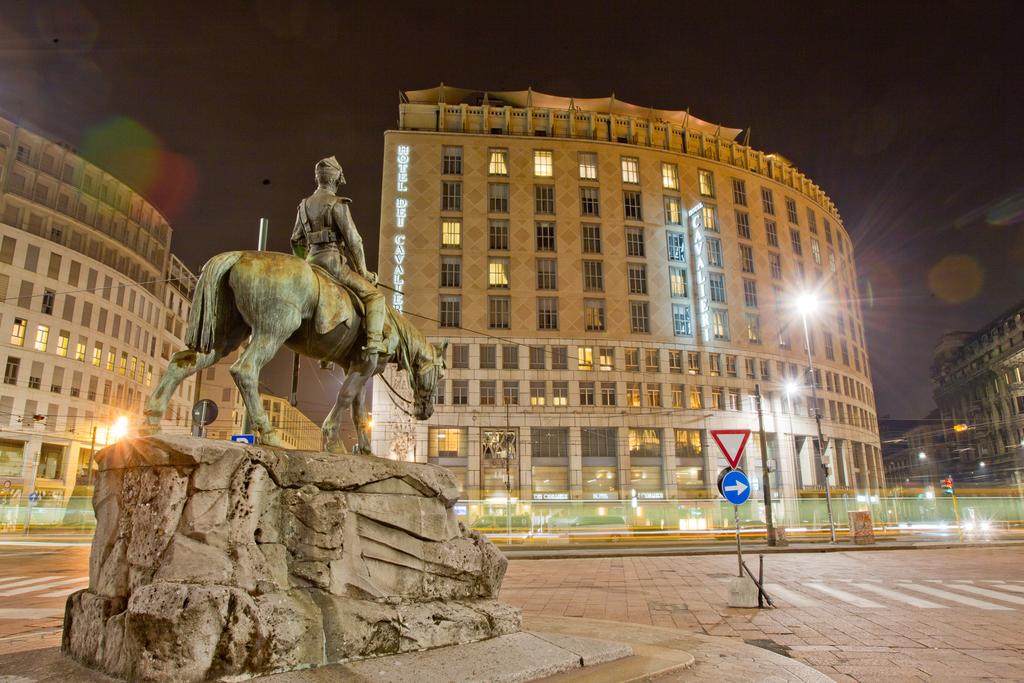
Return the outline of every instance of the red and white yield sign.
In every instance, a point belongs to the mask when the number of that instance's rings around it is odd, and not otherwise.
[[[728,462],[731,468],[735,469],[744,450],[750,435],[750,430],[710,430],[710,434],[721,450]]]

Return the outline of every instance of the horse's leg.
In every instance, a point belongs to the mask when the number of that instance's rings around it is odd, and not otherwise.
[[[364,387],[357,392],[353,398],[351,411],[353,423],[355,427],[357,436],[357,445],[352,451],[364,454],[372,454],[370,438],[370,426],[369,426],[364,383]]]
[[[355,400],[361,395],[366,383],[373,375],[376,369],[377,359],[375,354],[368,360],[362,360],[352,363],[349,367],[339,392],[338,398],[333,408],[323,423],[324,443],[326,450],[333,453],[344,453],[348,451],[341,437],[341,425],[351,405],[353,412],[353,417],[355,421]],[[369,452],[368,446],[365,451],[360,451],[359,446],[363,445],[364,438],[360,434],[360,443],[354,452]],[[356,420],[355,425],[358,432],[366,427]]]
[[[272,322],[268,329],[253,330],[250,343],[230,369],[231,374],[238,388],[254,431],[259,434],[260,443],[267,446],[283,447],[283,443],[275,433],[268,419],[259,395],[259,377],[261,369],[270,361],[288,338],[301,325],[301,315],[296,309],[286,309],[267,317],[267,321],[260,322]]]
[[[152,394],[148,397],[144,410],[144,425],[140,432],[152,434],[158,432],[160,423],[166,411],[169,401],[178,385],[190,376],[211,366],[236,349],[248,334],[247,325],[234,326],[229,334],[208,353],[201,353],[188,349],[177,352],[172,357],[168,367]]]

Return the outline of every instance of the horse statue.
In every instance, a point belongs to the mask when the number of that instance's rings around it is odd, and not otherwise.
[[[285,253],[258,251],[229,251],[212,257],[203,267],[194,296],[186,333],[187,348],[174,354],[168,368],[144,406],[144,432],[156,433],[174,390],[186,378],[209,367],[238,348],[248,338],[249,342],[230,369],[260,444],[284,447],[269,421],[260,399],[258,385],[260,371],[283,346],[320,361],[338,363],[346,372],[336,403],[322,425],[325,450],[336,453],[347,452],[341,437],[341,420],[348,407],[359,439],[352,452],[370,454],[369,421],[363,390],[367,382],[392,362],[407,373],[413,392],[411,416],[426,421],[433,412],[434,391],[444,375],[446,345],[434,346],[398,312],[388,307],[384,335],[387,353],[366,358],[361,350],[364,340],[362,303],[322,270],[297,257]]]

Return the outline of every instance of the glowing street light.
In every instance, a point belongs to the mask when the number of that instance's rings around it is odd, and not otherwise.
[[[126,416],[119,416],[108,430],[107,440],[107,444],[116,442],[123,438],[127,434],[128,428],[128,420]]]
[[[814,412],[818,434],[817,450],[824,475],[824,483],[830,532],[830,539],[833,544],[837,542],[831,499],[830,474],[830,469],[825,460],[825,442],[822,430],[821,417],[821,411],[819,410],[808,323],[808,316],[814,314],[819,308],[819,300],[816,294],[810,291],[806,291],[797,296],[796,306],[801,314],[805,336],[805,348],[807,353],[808,367],[808,381],[811,387]]]
[[[787,396],[792,396],[798,393],[800,389],[800,385],[794,380],[787,380],[784,387]]]
[[[919,460],[923,460],[927,459],[927,454],[924,452],[919,452],[918,455]]]

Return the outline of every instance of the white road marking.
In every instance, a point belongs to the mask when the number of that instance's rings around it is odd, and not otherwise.
[[[766,583],[765,586],[766,591],[773,599],[777,597],[793,606],[800,607],[821,607],[822,603],[814,599],[801,594],[773,583]]]
[[[1008,590],[1018,592],[1024,592],[1024,586],[1016,585],[1008,583],[1002,583],[997,586],[999,590]]]
[[[802,584],[806,586],[822,592],[849,603],[855,606],[867,608],[882,608],[883,606],[878,603],[842,590],[827,586],[820,583],[811,582]]]
[[[38,619],[62,617],[65,610],[61,607],[57,608],[0,608],[0,620],[34,620]]]
[[[928,601],[875,585],[867,583],[858,584],[859,588],[873,592],[891,599],[903,602],[919,608],[946,608],[947,606]]]
[[[1007,611],[1013,609],[1004,606],[978,600],[965,596],[956,594],[930,586],[919,585],[909,582],[902,582],[896,585],[902,588],[905,588],[924,593],[946,600],[982,609]]]
[[[38,577],[14,582],[0,587],[6,589],[42,583],[52,580],[61,578],[60,574],[48,576]]]
[[[951,584],[951,587],[960,590],[1012,603],[1013,604],[1024,605],[1024,598],[1014,595],[1010,595],[992,590],[971,585]]]
[[[57,581],[47,582],[42,584],[27,586],[10,590],[0,590],[0,596],[6,597],[56,588],[63,585],[82,582],[83,580],[87,581],[89,577],[74,577]]]
[[[75,584],[59,590],[37,596],[38,597],[47,597],[63,598],[80,589],[87,587],[89,580],[90,579],[86,578],[79,581]]]

